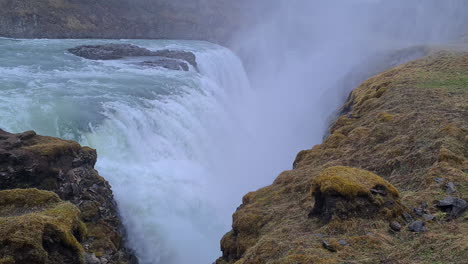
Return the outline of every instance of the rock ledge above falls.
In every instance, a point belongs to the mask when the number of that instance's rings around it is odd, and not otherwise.
[[[17,134],[13,134],[0,130],[0,222],[9,224],[2,224],[0,240],[0,263],[37,263],[58,264],[69,263],[120,264],[124,263],[133,264],[138,263],[129,249],[125,247],[125,233],[118,214],[117,209],[110,186],[106,180],[102,178],[94,168],[97,157],[96,150],[86,147],[82,147],[76,142],[36,135],[33,131]],[[31,230],[26,226],[37,226]],[[22,225],[14,223],[29,223]],[[3,229],[8,228],[8,233]]]

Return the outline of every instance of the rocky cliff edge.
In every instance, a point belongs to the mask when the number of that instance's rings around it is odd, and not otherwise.
[[[32,131],[17,134],[13,134],[0,130],[0,263],[4,264],[17,263],[39,264],[43,263],[54,264],[79,264],[83,263],[98,264],[110,264],[137,263],[136,259],[125,246],[125,233],[119,217],[110,186],[106,180],[102,178],[94,168],[97,157],[96,150],[81,146],[75,142],[37,135]]]
[[[352,92],[341,110],[341,115],[332,126],[328,138],[321,144],[299,153],[294,163],[294,169],[280,174],[272,185],[246,195],[242,204],[233,215],[232,230],[223,237],[221,244],[223,255],[216,263],[256,264],[265,263],[285,264],[352,263],[465,263],[468,256],[468,222],[466,218],[468,187],[468,52],[461,50],[443,50],[439,49],[422,58],[386,71],[364,82]]]

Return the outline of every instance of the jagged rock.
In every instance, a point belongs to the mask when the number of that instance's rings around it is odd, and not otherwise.
[[[320,175],[313,180],[311,190],[315,203],[313,209],[308,216],[313,217],[318,217],[325,223],[329,222],[333,217],[337,217],[341,219],[346,219],[351,217],[372,218],[382,214],[391,214],[386,217],[394,217],[401,214],[403,210],[401,203],[400,205],[398,190],[382,178],[370,172],[364,170],[348,167],[338,166],[325,169]]]
[[[165,50],[151,51],[145,48],[130,44],[105,44],[103,45],[87,45],[79,46],[74,48],[68,49],[69,52],[77,56],[93,60],[110,60],[121,59],[125,57],[155,57],[156,59],[149,61],[138,62],[137,65],[156,67],[163,67],[168,69],[189,71],[188,64],[192,65],[196,70],[198,67],[195,54],[187,51],[173,50]]]
[[[390,224],[391,231],[392,230],[397,232],[401,231],[402,227],[401,224],[396,221],[392,221]]]
[[[457,218],[461,216],[465,213],[468,208],[468,203],[464,200],[459,198],[453,197],[447,197],[442,200],[437,201],[437,207],[438,207],[442,210],[448,213],[451,219]]]
[[[427,231],[426,226],[425,228],[425,223],[422,221],[415,221],[409,225],[408,228],[410,231],[415,232],[423,232]]]
[[[94,168],[97,157],[96,150],[86,147],[82,147],[76,142],[41,136],[37,135],[32,131],[19,134],[13,134],[0,130],[0,190],[23,188],[35,188],[54,192],[62,199],[75,205],[81,212],[82,219],[86,225],[88,232],[81,244],[87,253],[96,253],[107,257],[112,264],[122,261],[129,263],[136,263],[136,259],[124,245],[125,233],[118,216],[117,209],[110,186],[97,172]]]
[[[14,263],[57,264],[84,264],[83,257],[83,248],[80,243],[84,238],[86,234],[86,227],[80,220],[80,212],[77,207],[68,202],[62,201],[55,193],[36,189],[14,189],[8,190],[0,191],[0,263],[9,263],[8,261],[2,262],[6,259],[10,259]]]

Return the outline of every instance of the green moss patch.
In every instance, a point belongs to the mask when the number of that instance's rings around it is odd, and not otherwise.
[[[84,253],[82,246],[78,241],[84,238],[86,232],[84,226],[80,220],[80,212],[75,206],[70,203],[61,201],[55,194],[47,191],[40,191],[36,189],[25,189],[23,190],[16,190],[0,191],[0,242],[0,255],[5,263],[12,259],[17,263],[74,263],[79,264],[84,263],[83,253]]]
[[[319,191],[324,194],[338,194],[347,197],[354,197],[362,195],[371,195],[371,189],[381,186],[385,187],[388,192],[395,197],[399,196],[398,190],[391,184],[379,176],[368,171],[344,166],[337,166],[325,169],[318,177],[314,178],[312,185],[312,193]]]
[[[65,154],[75,152],[73,151],[77,151],[82,147],[76,142],[72,141],[62,140],[57,138],[41,136],[37,136],[32,140],[32,144],[23,148],[25,149],[42,156],[55,157]]]

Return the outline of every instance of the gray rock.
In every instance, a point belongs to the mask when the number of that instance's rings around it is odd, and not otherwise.
[[[173,70],[180,70],[189,71],[188,63],[198,70],[198,67],[195,54],[191,52],[178,50],[167,50],[151,51],[145,48],[130,44],[105,44],[103,45],[87,45],[79,46],[74,48],[68,49],[69,52],[77,56],[92,60],[110,60],[121,59],[127,57],[155,57],[155,59],[150,61],[144,61],[136,64],[153,67],[161,67]]]
[[[175,50],[160,50],[153,53],[153,56],[157,56],[162,57],[176,59],[185,61],[192,65],[195,69],[199,69],[196,60],[196,56],[191,52]]]
[[[318,238],[322,238],[326,237],[322,234],[318,233],[312,235]]]
[[[421,208],[413,208],[413,212],[417,215],[419,216],[423,216],[425,210]]]
[[[411,232],[423,232],[427,231],[426,226],[425,228],[425,223],[422,221],[415,221],[409,225],[408,228]]]
[[[454,183],[452,182],[450,182],[445,185],[446,189],[446,192],[450,194],[454,193],[456,192],[456,188]]]
[[[346,240],[342,239],[337,242],[342,246],[348,246],[349,244]]]
[[[153,56],[154,52],[144,48],[129,44],[107,44],[103,45],[87,45],[79,46],[74,48],[68,49],[69,52],[77,56],[93,60],[109,60],[120,59],[124,57],[147,56]]]
[[[409,223],[413,222],[413,218],[410,214],[406,213],[402,213],[404,214],[402,216],[404,220],[408,223]]]
[[[392,230],[397,232],[401,231],[402,227],[401,224],[396,221],[392,221],[390,224],[391,231]]]
[[[88,264],[101,264],[101,262],[96,256],[94,253],[90,254],[89,253],[85,253],[85,263]]]
[[[425,221],[431,221],[435,219],[436,217],[434,215],[430,214],[423,214],[423,217]]]
[[[461,216],[465,213],[468,208],[468,203],[464,200],[459,198],[453,197],[447,197],[442,200],[437,201],[437,207],[441,209],[443,211],[449,213],[450,218],[452,219],[457,218]]]
[[[445,179],[440,177],[436,177],[435,179],[434,177],[434,181],[439,184],[443,184],[445,181]]]

